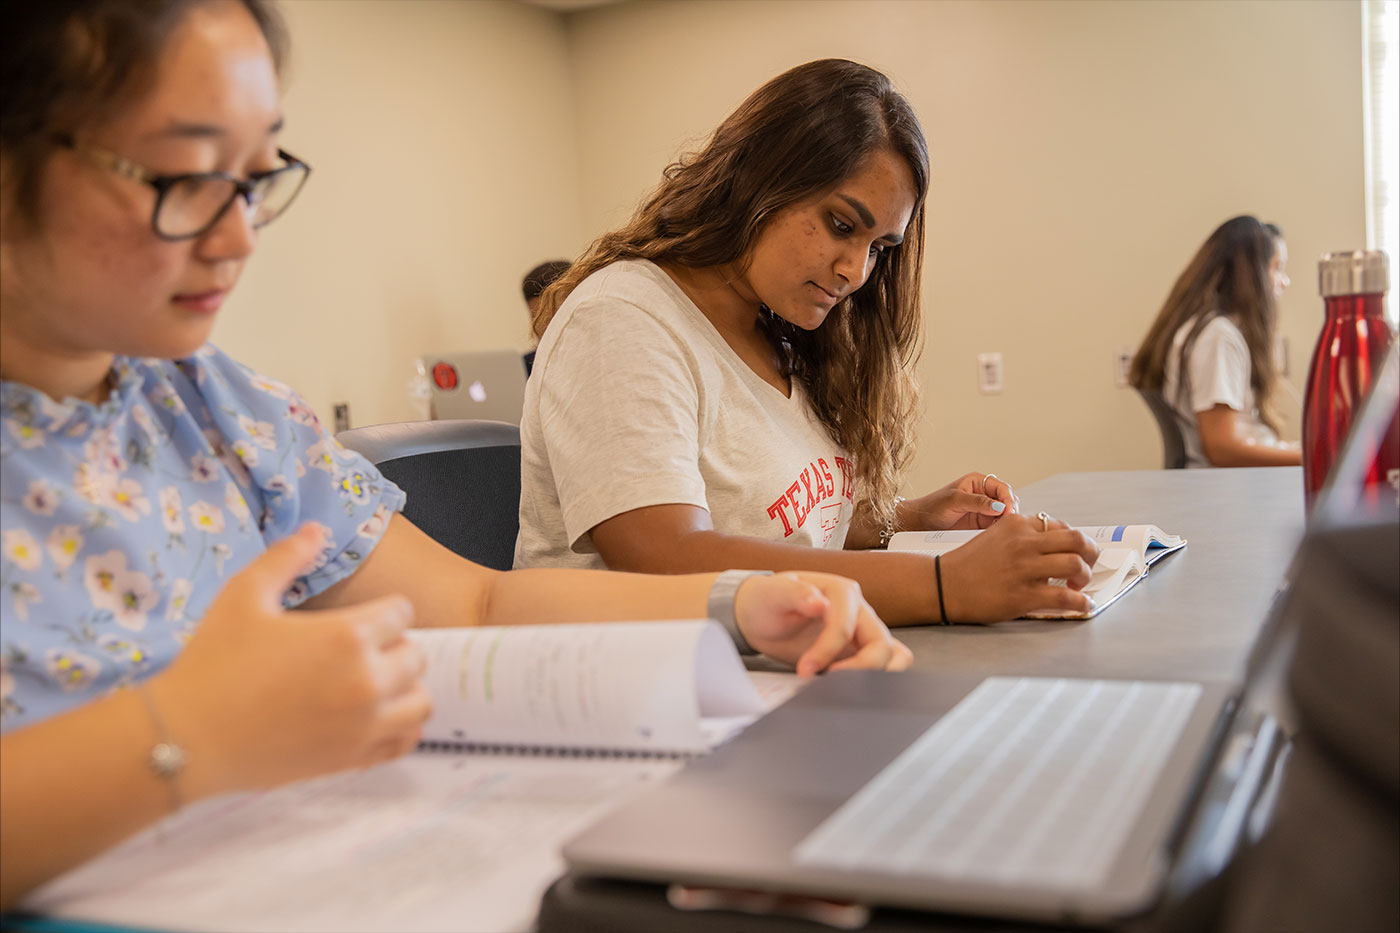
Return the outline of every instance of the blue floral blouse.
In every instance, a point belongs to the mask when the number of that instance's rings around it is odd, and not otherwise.
[[[379,539],[405,496],[359,455],[345,450],[330,436],[300,397],[281,383],[253,373],[208,344],[190,358],[179,360],[117,358],[115,389],[100,407],[71,398],[60,403],[25,385],[0,381],[0,732],[34,723],[158,672],[175,657],[227,580],[274,542],[310,522],[320,527],[326,544],[317,568],[296,582],[285,598],[290,607],[349,575]]]

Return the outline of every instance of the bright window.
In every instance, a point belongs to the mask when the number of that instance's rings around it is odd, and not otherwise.
[[[1396,37],[1400,22],[1400,0],[1363,0],[1364,126],[1367,248],[1385,250],[1389,259],[1390,280],[1387,301],[1388,315],[1393,325],[1400,321],[1400,295],[1397,291],[1397,281],[1400,271],[1400,215],[1400,168],[1400,118],[1397,114],[1397,85],[1400,81],[1400,40]]]

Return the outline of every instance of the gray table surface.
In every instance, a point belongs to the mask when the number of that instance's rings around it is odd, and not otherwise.
[[[1152,524],[1188,539],[1188,547],[1159,561],[1135,587],[1094,619],[1080,622],[1011,622],[994,625],[914,626],[895,632],[914,652],[915,670],[988,675],[1003,673],[1207,680],[1237,684],[1305,526],[1301,468],[1122,471],[1060,474],[1018,490],[1026,515],[1042,510],[1073,525]]]

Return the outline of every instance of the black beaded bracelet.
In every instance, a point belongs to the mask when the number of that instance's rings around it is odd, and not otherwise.
[[[936,581],[940,613],[940,624],[945,625],[951,624],[948,618],[945,607],[941,571],[941,555],[935,555],[934,561]]]

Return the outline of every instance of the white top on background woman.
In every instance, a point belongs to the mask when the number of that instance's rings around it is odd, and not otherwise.
[[[1182,434],[1188,467],[1299,465],[1302,457],[1298,445],[1279,442],[1270,402],[1279,378],[1273,352],[1277,327],[1277,299],[1289,282],[1286,272],[1287,248],[1280,228],[1247,215],[1228,220],[1213,232],[1180,275],[1132,362],[1130,380],[1136,388],[1160,393],[1174,411]]]

